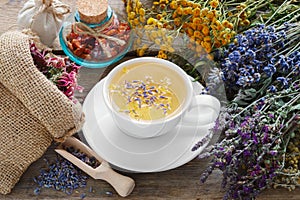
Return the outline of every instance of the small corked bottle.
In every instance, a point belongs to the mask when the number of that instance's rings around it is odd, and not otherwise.
[[[118,61],[128,52],[131,47],[132,41],[131,27],[127,21],[121,15],[116,13],[109,5],[107,0],[77,0],[77,9],[74,17],[76,21],[64,25],[60,33],[60,43],[67,56],[76,63],[82,66],[92,68],[100,68],[105,67]]]

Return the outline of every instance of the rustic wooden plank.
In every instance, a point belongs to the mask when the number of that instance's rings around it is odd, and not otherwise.
[[[214,171],[205,184],[201,184],[199,180],[201,174],[207,165],[208,160],[200,160],[196,158],[192,161],[178,168],[164,172],[154,173],[128,173],[120,172],[133,178],[136,182],[136,186],[133,192],[128,198],[133,200],[148,199],[184,199],[213,200],[222,199],[224,192],[220,187],[222,175],[220,171]],[[22,177],[13,190],[11,194],[7,195],[0,195],[0,199],[80,199],[81,193],[86,193],[86,199],[96,200],[97,199],[124,199],[117,195],[110,185],[103,181],[90,179],[88,181],[88,187],[76,190],[72,195],[68,195],[62,192],[56,191],[52,189],[42,189],[40,196],[36,196],[32,193],[36,186],[32,179],[39,174],[39,170],[46,165],[44,159],[48,159],[50,162],[55,160],[56,156],[54,151],[55,145],[54,143],[44,155],[42,158],[32,164]],[[16,30],[16,18],[18,11],[24,3],[24,0],[0,0],[0,34],[10,30]],[[103,74],[105,69],[92,69],[82,68],[80,72],[79,83],[86,89],[81,93],[77,93],[76,96],[81,103],[83,102],[85,97],[94,85],[99,81]],[[261,200],[274,199],[289,199],[293,200],[300,199],[299,189],[290,193],[284,189],[271,189],[264,192],[257,198]],[[110,4],[119,10],[123,10],[123,4],[121,0],[110,0]],[[89,192],[89,186],[93,187],[93,192]],[[82,133],[80,131],[79,136],[84,141]]]

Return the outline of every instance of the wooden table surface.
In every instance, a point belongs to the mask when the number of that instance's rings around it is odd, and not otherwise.
[[[156,173],[125,173],[136,181],[136,186],[132,193],[125,199],[195,199],[199,200],[222,199],[224,192],[221,187],[222,172],[218,171],[214,171],[205,184],[200,183],[199,179],[207,164],[207,160],[200,160],[197,158],[192,161],[182,166],[172,170]],[[36,196],[33,192],[37,185],[33,182],[33,178],[39,174],[39,169],[45,165],[44,157],[50,160],[54,160],[56,156],[52,146],[48,150],[43,157],[32,164],[24,174],[11,193],[7,195],[0,195],[0,199],[79,199],[82,193],[86,194],[85,199],[124,199],[118,196],[111,186],[102,180],[95,180],[88,178],[87,188],[81,188],[69,195],[57,190],[43,188],[40,195]],[[25,2],[24,0],[0,0],[0,35],[6,31],[18,28],[15,26],[18,12]],[[80,73],[79,84],[85,88],[83,93],[75,95],[82,104],[85,97],[93,86],[98,82],[105,69],[95,69],[81,68]],[[263,192],[258,199],[300,199],[300,189],[290,192],[284,189],[270,189]],[[110,4],[114,9],[123,10],[124,6],[122,0],[109,0]],[[88,192],[91,185],[94,192]],[[72,5],[74,1],[65,1]],[[79,136],[84,139],[80,131]]]

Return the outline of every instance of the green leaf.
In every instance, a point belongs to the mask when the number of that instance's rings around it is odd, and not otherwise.
[[[195,64],[195,68],[207,65],[207,62],[203,61],[200,61]]]
[[[300,110],[300,104],[298,104],[296,105],[291,107],[290,111]]]
[[[280,108],[281,107],[286,103],[282,100],[277,100],[279,101],[275,102],[276,107]]]
[[[257,93],[257,91],[253,88],[249,88],[251,89],[246,89],[244,92],[246,96],[253,98],[256,97]]]
[[[237,99],[239,100],[234,100],[234,103],[238,104],[238,106],[245,106],[249,105],[249,102],[244,101],[241,99]]]

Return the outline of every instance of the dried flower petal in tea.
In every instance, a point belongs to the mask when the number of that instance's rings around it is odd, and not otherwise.
[[[149,77],[145,77],[145,81],[141,80],[133,80],[131,81],[125,80],[123,85],[111,85],[111,92],[114,96],[113,98],[115,102],[119,108],[121,112],[128,114],[132,118],[138,120],[153,120],[162,118],[167,116],[174,112],[179,106],[179,102],[177,97],[175,93],[169,88],[170,80],[166,78],[162,80],[158,81],[154,81],[152,77],[148,76]]]

